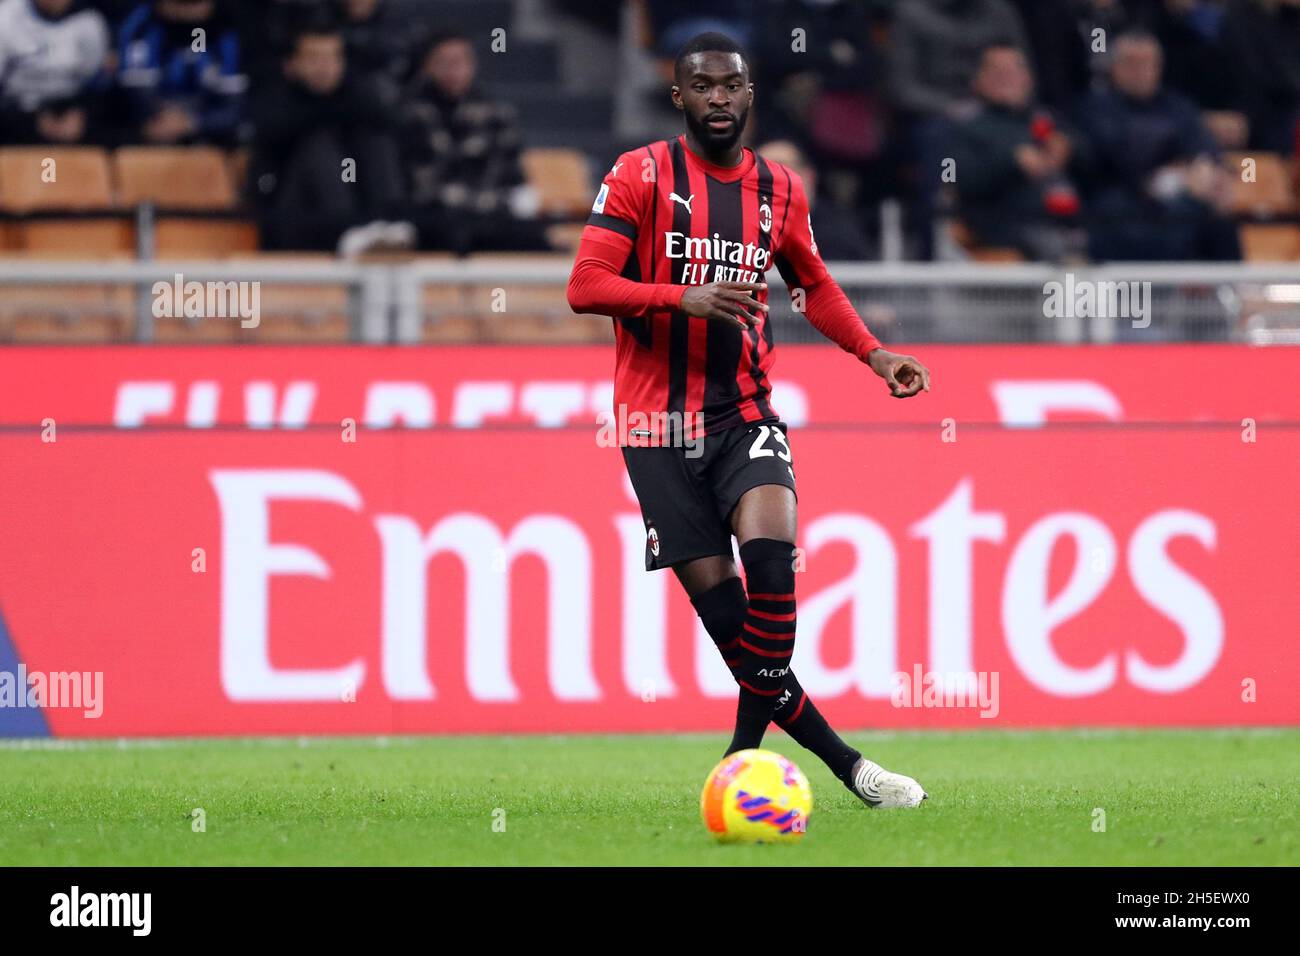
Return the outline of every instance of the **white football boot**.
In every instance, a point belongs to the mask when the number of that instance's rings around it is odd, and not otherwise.
[[[919,806],[928,796],[919,783],[910,777],[890,772],[866,758],[861,758],[854,766],[851,773],[853,784],[852,791],[869,807],[875,809],[902,808],[914,808]]]

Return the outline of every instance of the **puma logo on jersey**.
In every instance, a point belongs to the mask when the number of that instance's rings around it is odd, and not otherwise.
[[[616,176],[623,163],[618,161],[611,169],[610,174],[612,176]]]
[[[691,205],[695,194],[691,194],[688,198],[684,199],[674,192],[672,192],[669,197],[672,201],[680,203],[687,209],[688,214],[693,214],[691,207]]]

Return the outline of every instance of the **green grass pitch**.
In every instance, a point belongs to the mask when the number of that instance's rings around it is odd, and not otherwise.
[[[1300,860],[1300,729],[1279,730],[859,733],[847,735],[867,756],[921,780],[931,798],[916,811],[870,811],[851,797],[820,763],[779,732],[770,734],[766,745],[795,759],[811,779],[815,800],[807,837],[796,846],[717,846],[704,832],[697,809],[700,787],[724,745],[723,735],[298,739],[76,743],[0,741],[0,865],[582,865],[1003,865],[1296,865]],[[203,810],[205,832],[195,832],[193,810]],[[1097,832],[1097,808],[1104,812],[1105,832]]]

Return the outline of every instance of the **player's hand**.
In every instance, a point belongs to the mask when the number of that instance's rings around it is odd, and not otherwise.
[[[906,398],[930,389],[930,371],[914,357],[891,352],[880,347],[871,351],[867,357],[867,363],[875,373],[884,379],[889,386],[893,396],[897,398]]]
[[[757,295],[767,288],[766,283],[716,282],[704,285],[689,287],[682,297],[679,308],[688,315],[729,323],[743,330],[752,327],[757,321],[757,312],[769,312],[769,306],[757,300]]]

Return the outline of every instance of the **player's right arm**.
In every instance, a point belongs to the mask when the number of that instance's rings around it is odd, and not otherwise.
[[[567,290],[568,302],[575,313],[626,317],[643,316],[655,311],[681,310],[691,315],[730,323],[744,329],[753,322],[756,311],[768,308],[757,301],[757,293],[766,286],[756,283],[721,282],[698,286],[634,281],[620,274],[633,251],[638,234],[654,196],[654,180],[640,175],[647,152],[642,150],[623,154],[604,179],[583,232]]]

